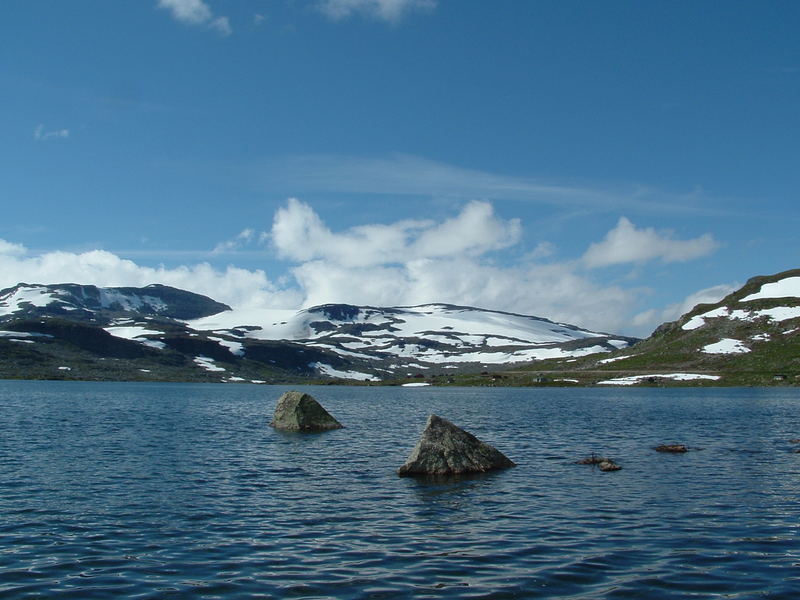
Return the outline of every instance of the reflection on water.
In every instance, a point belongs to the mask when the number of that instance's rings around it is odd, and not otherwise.
[[[309,389],[346,428],[312,435],[278,432],[266,426],[282,388],[250,386],[1,382],[0,401],[0,598],[687,598],[796,598],[800,582],[799,510],[800,459],[789,439],[800,437],[800,414],[795,390],[721,389],[605,389],[599,390],[335,388]],[[497,447],[519,465],[506,471],[455,480],[415,480],[396,476],[432,411]],[[614,458],[624,470],[609,474],[573,462],[592,452]],[[658,454],[651,448],[665,442],[685,443],[698,450],[679,455]]]

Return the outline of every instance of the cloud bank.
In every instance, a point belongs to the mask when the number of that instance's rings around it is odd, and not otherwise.
[[[276,212],[270,229],[261,232],[249,227],[230,240],[219,243],[211,254],[227,253],[232,256],[249,245],[268,246],[273,255],[287,262],[290,276],[271,280],[263,270],[250,270],[229,266],[221,270],[205,262],[173,268],[143,266],[104,250],[76,253],[57,251],[34,255],[21,245],[0,240],[0,288],[20,283],[80,283],[104,286],[142,286],[156,282],[194,291],[239,308],[300,308],[335,302],[380,306],[412,305],[439,302],[480,307],[538,316],[603,331],[633,334],[645,333],[664,320],[673,319],[698,302],[715,300],[732,288],[724,285],[700,291],[685,301],[666,308],[641,311],[640,303],[648,291],[641,287],[625,287],[596,280],[590,268],[625,262],[677,261],[705,255],[717,245],[709,236],[683,241],[649,229],[638,229],[624,217],[602,242],[592,244],[581,259],[547,262],[555,254],[552,245],[546,242],[511,263],[499,260],[498,252],[519,244],[523,230],[519,219],[501,219],[487,202],[469,202],[458,213],[441,220],[403,220],[390,223],[362,225],[334,232],[307,203],[292,198]]]

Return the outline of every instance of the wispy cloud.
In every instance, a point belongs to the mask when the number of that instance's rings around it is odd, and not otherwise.
[[[57,139],[65,139],[69,137],[70,133],[69,129],[62,129],[46,131],[44,124],[39,124],[34,130],[33,136],[36,141],[45,141]]]
[[[642,185],[584,187],[544,181],[536,178],[515,176],[464,168],[411,155],[395,155],[383,158],[367,158],[337,155],[306,155],[263,162],[252,167],[251,175],[265,187],[289,194],[327,192],[402,195],[444,198],[524,201],[554,206],[564,209],[588,209],[606,212],[636,212],[720,216],[727,212],[710,206],[709,198],[701,191],[693,190],[685,194],[672,194]]]
[[[389,22],[397,22],[407,13],[415,11],[428,11],[434,9],[437,4],[436,0],[320,0],[317,6],[321,11],[333,20],[341,20],[359,14],[372,18]]]
[[[224,36],[231,35],[232,29],[228,17],[222,16],[215,16],[209,5],[202,0],[158,0],[158,7],[169,11],[176,20],[184,24],[194,26],[204,26],[214,30]]]
[[[212,255],[216,255],[220,254],[233,252],[246,246],[257,240],[263,242],[263,233],[260,237],[253,228],[246,228],[239,233],[238,235],[231,239],[217,244],[212,251]]]

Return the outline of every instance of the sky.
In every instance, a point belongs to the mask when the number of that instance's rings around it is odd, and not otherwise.
[[[320,0],[5,0],[0,34],[0,288],[26,283],[81,283],[108,286],[167,284],[205,294],[239,308],[301,308],[335,301],[383,307],[441,302],[533,315],[613,333],[643,336],[702,301],[716,301],[752,277],[800,267],[800,35],[800,2],[716,1]]]

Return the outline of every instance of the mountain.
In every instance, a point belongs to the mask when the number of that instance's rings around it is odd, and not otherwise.
[[[716,303],[698,305],[675,321],[660,325],[650,337],[612,355],[586,357],[569,363],[559,360],[536,366],[540,370],[549,372],[545,376],[554,381],[559,379],[581,384],[626,385],[703,384],[726,385],[783,385],[800,383],[800,268],[768,276],[753,277],[741,288]]]
[[[103,379],[134,379],[271,382],[334,378],[368,381],[470,372],[549,358],[573,358],[625,348],[636,339],[599,333],[537,317],[443,304],[385,308],[330,304],[302,310],[273,310],[239,311],[201,295],[161,285],[138,288],[103,288],[74,284],[40,285],[21,284],[0,292],[0,377]]]

